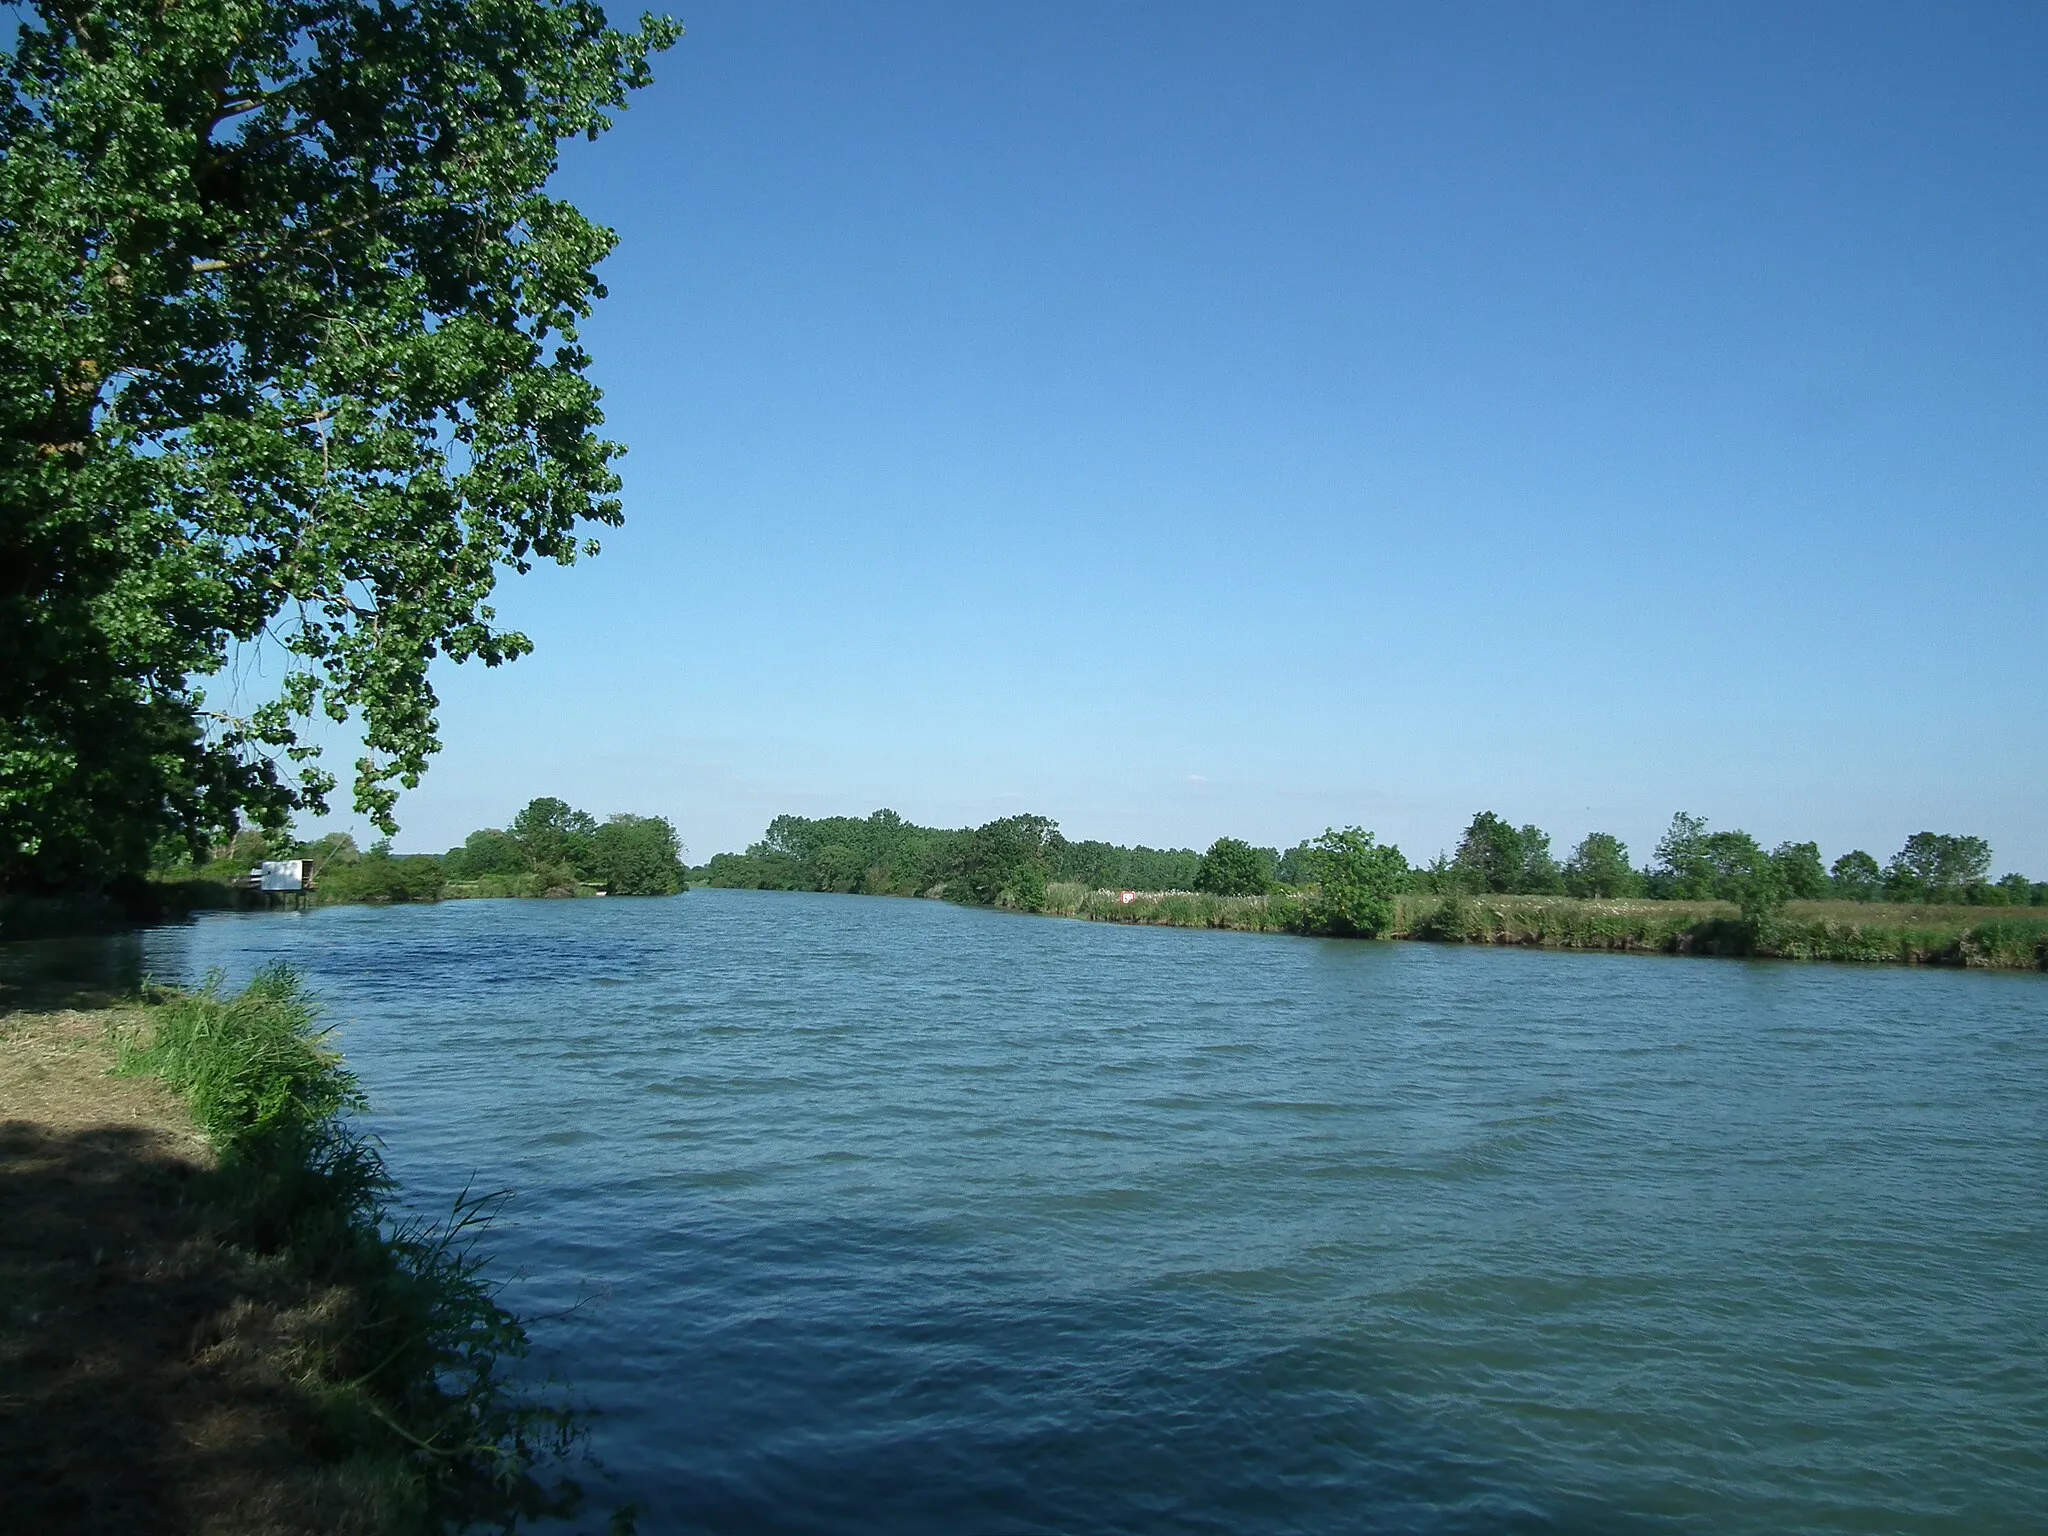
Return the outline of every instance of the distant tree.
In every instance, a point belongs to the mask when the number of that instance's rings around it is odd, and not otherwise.
[[[1657,847],[1658,863],[1649,880],[1651,894],[1668,899],[1733,901],[1746,910],[1772,911],[1785,900],[1786,877],[1751,835],[1743,831],[1708,832],[1705,818],[1679,812]]]
[[[363,856],[353,836],[346,832],[330,832],[315,840],[297,845],[297,856],[311,861],[316,879],[321,877],[325,871],[354,863],[360,860]]]
[[[1356,827],[1326,830],[1314,843],[1311,868],[1317,889],[1309,907],[1309,922],[1316,931],[1330,934],[1375,937],[1391,928],[1395,917],[1397,893],[1402,889],[1409,869],[1397,846],[1377,844],[1373,834]]]
[[[510,832],[535,868],[566,867],[585,879],[595,875],[591,862],[592,840],[599,826],[594,817],[554,797],[534,798],[513,820]]]
[[[1885,869],[1885,892],[1895,900],[1945,902],[1961,900],[1969,887],[1986,881],[1992,856],[1990,846],[1983,838],[1923,832],[1913,834]]]
[[[1051,854],[1058,838],[1057,824],[1042,815],[1020,815],[993,821],[973,830],[961,841],[948,885],[950,892],[974,903],[1034,911],[1043,909]]]
[[[1522,867],[1515,890],[1525,894],[1554,894],[1563,891],[1562,873],[1551,852],[1549,835],[1532,824],[1526,824],[1517,831],[1522,853]]]
[[[351,861],[334,861],[315,873],[318,894],[325,901],[377,903],[437,902],[443,894],[446,876],[440,859],[427,855],[394,856],[388,839],[381,839],[365,854]]]
[[[1482,811],[1473,817],[1462,837],[1452,861],[1452,868],[1468,890],[1479,892],[1506,893],[1519,889],[1525,865],[1525,850],[1520,832],[1510,823],[1491,811]]]
[[[1303,840],[1284,852],[1277,861],[1276,876],[1280,883],[1290,886],[1298,886],[1308,883],[1312,877],[1311,872],[1313,845],[1309,840]]]
[[[279,848],[289,846],[289,838],[274,832],[268,835],[260,827],[243,827],[236,833],[226,855],[230,862],[244,871],[273,857],[273,838]]]
[[[2026,877],[2017,873],[2009,873],[1998,880],[1996,887],[2005,902],[2012,905],[2032,905],[2035,886]]]
[[[1859,902],[1874,902],[1882,893],[1883,871],[1873,856],[1862,850],[1853,850],[1838,858],[1831,867],[1830,880],[1832,894],[1842,899]]]
[[[1728,844],[1717,889],[1719,898],[1735,902],[1744,920],[1754,925],[1766,924],[1778,914],[1788,896],[1787,878],[1778,862],[1745,834],[1735,834],[1742,842]]]
[[[1815,842],[1792,843],[1788,841],[1781,844],[1769,855],[1789,900],[1816,900],[1824,898],[1829,893],[1829,877]]]
[[[1656,846],[1652,893],[1664,899],[1687,900],[1705,900],[1714,898],[1717,872],[1706,845],[1706,818],[1678,811],[1666,832]]]
[[[1573,851],[1562,872],[1565,891],[1575,896],[1593,898],[1613,898],[1632,894],[1639,888],[1639,878],[1631,866],[1626,845],[1611,833],[1594,832],[1588,834]]]
[[[591,835],[592,874],[612,896],[665,896],[680,893],[686,882],[681,846],[672,824],[660,817],[620,814],[612,816]]]
[[[528,873],[533,867],[533,861],[519,841],[507,831],[487,827],[470,833],[461,846],[450,850],[444,858],[444,868],[452,879],[471,881],[492,876],[516,877]]]
[[[1256,848],[1239,839],[1223,837],[1217,839],[1203,856],[1194,881],[1196,890],[1224,896],[1263,895],[1271,888],[1277,857],[1272,851]]]
[[[866,862],[860,849],[842,842],[832,842],[818,849],[814,859],[818,888],[827,892],[852,893],[863,887],[867,871]]]

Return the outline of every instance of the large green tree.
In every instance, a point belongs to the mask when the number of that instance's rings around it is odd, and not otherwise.
[[[91,885],[137,871],[167,838],[201,846],[246,814],[275,825],[296,807],[320,812],[335,782],[307,740],[306,720],[356,718],[366,750],[354,773],[354,805],[389,833],[398,789],[414,785],[439,744],[429,668],[439,657],[499,664],[530,649],[488,606],[499,573],[594,551],[580,525],[619,522],[618,482],[577,328],[602,290],[593,272],[614,237],[545,191],[562,139],[598,135],[680,29],[655,17],[621,33],[596,5],[555,0],[34,0],[0,69],[0,815],[0,883],[14,887]],[[262,646],[274,660],[261,693],[199,686]]]

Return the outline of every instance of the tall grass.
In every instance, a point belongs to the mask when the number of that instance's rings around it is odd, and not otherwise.
[[[1410,893],[1399,898],[1392,937],[1425,941],[1594,950],[2048,970],[2048,910],[1938,906],[1891,906],[1837,902],[1792,903],[1764,922],[1747,921],[1728,903],[1637,900],[1581,900],[1563,897]],[[1059,882],[1047,887],[1046,913],[1098,921],[1265,932],[1312,932],[1308,898],[1292,891],[1252,897],[1224,897],[1191,892],[1122,893]]]
[[[2048,968],[2048,914],[1995,908],[1866,905],[1832,902],[1793,903],[1763,921],[1745,921],[1730,904],[1707,902],[1585,901],[1551,897],[1457,896],[1405,896],[1396,935],[1436,941],[1697,954],[1748,955],[1790,959],[2029,969]]]
[[[179,1092],[221,1156],[219,1203],[237,1218],[233,1240],[347,1299],[299,1360],[300,1383],[318,1403],[331,1443],[351,1460],[376,1464],[394,1527],[428,1532],[488,1522],[510,1531],[520,1519],[574,1513],[582,1491],[562,1469],[585,1435],[575,1413],[533,1395],[503,1371],[529,1349],[524,1327],[498,1300],[475,1245],[497,1202],[465,1195],[443,1222],[397,1219],[390,1207],[392,1180],[378,1150],[347,1118],[365,1104],[360,1088],[318,1026],[318,1009],[297,975],[280,966],[263,971],[238,995],[224,995],[217,980],[198,992],[166,995],[151,1008],[148,1023],[120,1040],[120,1070],[157,1076]]]
[[[1291,893],[1266,896],[1225,896],[1185,891],[1134,893],[1134,900],[1125,903],[1121,892],[1091,889],[1078,883],[1057,882],[1047,885],[1044,914],[1132,924],[1225,929],[1254,932],[1301,932],[1306,921],[1304,899]]]

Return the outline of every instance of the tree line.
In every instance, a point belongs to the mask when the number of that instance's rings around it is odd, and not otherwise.
[[[438,900],[451,893],[503,897],[577,896],[593,888],[612,896],[660,896],[680,893],[688,881],[682,846],[671,823],[662,817],[620,813],[601,821],[553,796],[531,800],[505,828],[480,828],[444,855],[394,854],[388,840],[379,840],[365,853],[348,833],[333,833],[308,841],[246,827],[232,843],[193,865],[159,871],[242,874],[264,859],[310,860],[320,900],[331,902],[410,902]]]
[[[865,818],[780,816],[745,853],[715,855],[701,871],[706,883],[718,887],[938,896],[966,903],[1032,911],[1044,909],[1048,884],[1065,880],[1101,889],[1213,889],[1244,844],[1223,838],[1208,854],[1068,840],[1050,818],[1029,814],[1006,817],[967,830],[919,827],[885,808]],[[1330,831],[1290,852],[1291,866],[1313,893],[1304,917],[1310,931],[1371,936],[1389,928],[1409,867],[1397,848],[1379,844],[1372,833],[1354,828]],[[1280,858],[1269,850],[1250,850],[1256,861]]]
[[[1520,894],[1735,902],[1747,915],[1769,913],[1787,901],[1826,899],[1990,905],[2048,905],[2048,885],[2014,874],[1990,880],[1991,849],[1981,837],[1917,832],[1882,866],[1868,851],[1852,850],[1826,865],[1815,842],[1784,842],[1768,850],[1746,831],[1711,829],[1704,817],[1678,812],[1643,867],[1635,867],[1626,844],[1612,833],[1590,832],[1560,861],[1546,832],[1487,811],[1474,815],[1453,852],[1412,868],[1399,850],[1355,829],[1331,831],[1283,851],[1224,836],[1204,852],[1068,840],[1048,817],[1021,814],[965,829],[922,828],[885,808],[865,818],[779,816],[745,853],[717,855],[697,873],[712,886],[909,895],[936,894],[973,903],[1037,909],[1050,882],[1073,881],[1096,889],[1187,890],[1239,897],[1315,887],[1330,877],[1346,837],[1369,839],[1377,866],[1372,880],[1391,879],[1393,890],[1455,895]]]

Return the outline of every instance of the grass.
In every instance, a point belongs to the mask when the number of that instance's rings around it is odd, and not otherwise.
[[[377,1149],[348,1120],[364,1103],[356,1081],[325,1041],[313,1002],[294,973],[281,967],[264,971],[241,993],[226,997],[217,987],[164,997],[119,1041],[122,1072],[157,1077],[180,1095],[219,1156],[217,1201],[236,1215],[231,1241],[283,1265],[332,1296],[323,1324],[294,1343],[296,1386],[318,1404],[316,1441],[329,1458],[374,1470],[380,1529],[434,1531],[487,1522],[510,1531],[520,1519],[573,1513],[582,1491],[563,1469],[584,1438],[581,1423],[568,1408],[535,1397],[503,1372],[528,1349],[524,1328],[497,1300],[474,1245],[497,1202],[466,1196],[443,1223],[398,1220],[388,1204],[392,1181]]]
[[[1305,921],[1302,898],[1291,894],[1231,897],[1199,892],[1135,892],[1133,901],[1123,902],[1121,892],[1091,889],[1078,883],[1056,882],[1048,884],[1043,912],[1051,915],[1144,925],[1224,929],[1254,932],[1300,932]]]
[[[1414,893],[1400,897],[1391,937],[1424,941],[1672,954],[1743,955],[1808,960],[2048,970],[2048,908],[1792,902],[1770,921],[1751,925],[1729,903],[1634,900],[1583,900],[1551,896],[1442,896]],[[1137,893],[1127,903],[1121,893],[1066,883],[1048,886],[1046,913],[1098,921],[1264,932],[1306,932],[1306,901],[1294,892],[1232,898],[1192,892]]]

